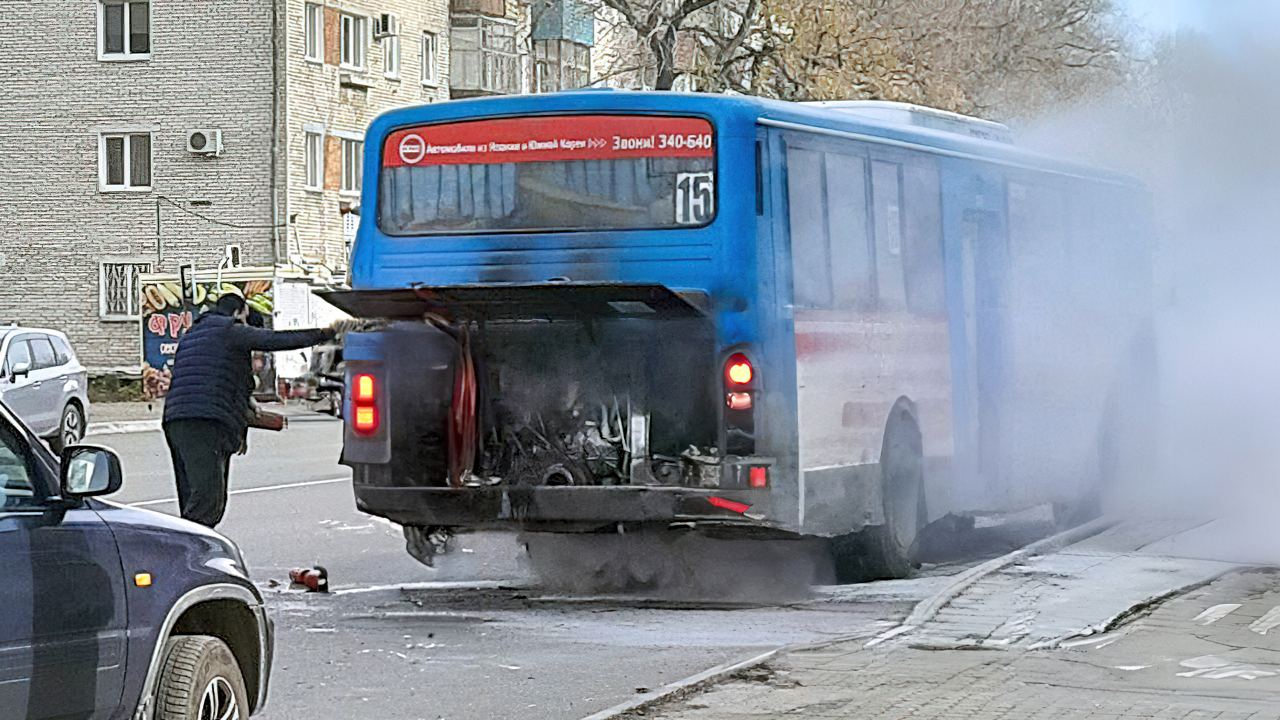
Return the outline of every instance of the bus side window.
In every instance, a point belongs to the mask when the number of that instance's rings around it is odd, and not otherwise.
[[[881,309],[902,310],[906,308],[906,292],[903,256],[900,164],[881,161],[872,161],[872,189],[874,209],[875,258],[878,295]]]
[[[867,308],[873,300],[871,254],[868,239],[866,189],[866,162],[864,158],[833,153],[826,154],[825,175],[833,293],[834,306],[845,308]]]
[[[824,184],[822,155],[815,151],[793,148],[787,148],[787,175],[790,237],[793,272],[793,304],[798,307],[830,307],[832,299],[831,266],[825,219],[826,194]]]
[[[936,166],[909,164],[904,167],[904,177],[905,275],[907,307],[912,313],[928,316],[942,316],[945,312],[945,281],[941,232],[941,202],[939,178]]]

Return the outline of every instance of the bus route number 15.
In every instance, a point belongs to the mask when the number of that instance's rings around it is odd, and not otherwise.
[[[675,209],[675,220],[678,225],[701,225],[706,223],[714,216],[714,181],[712,172],[698,172],[696,173],[679,173],[676,178]]]

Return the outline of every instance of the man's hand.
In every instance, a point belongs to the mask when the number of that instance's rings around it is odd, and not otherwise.
[[[339,337],[349,332],[359,331],[365,324],[363,321],[352,319],[340,319],[331,324],[329,329],[335,337]]]

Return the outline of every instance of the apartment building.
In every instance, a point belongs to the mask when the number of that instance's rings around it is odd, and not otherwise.
[[[92,370],[131,373],[139,367],[138,274],[176,271],[183,263],[214,269],[234,246],[243,266],[290,266],[321,280],[345,274],[349,243],[356,227],[365,129],[376,115],[391,107],[482,95],[561,90],[589,83],[594,13],[581,0],[445,0],[6,0],[0,39],[5,105],[0,114],[0,178],[10,191],[0,204],[0,321],[56,327],[67,332]]]
[[[139,350],[137,274],[175,271],[182,262],[214,268],[234,245],[244,266],[296,265],[319,277],[344,272],[353,203],[360,185],[363,129],[382,109],[448,98],[448,7],[444,0],[379,0],[308,2],[301,0],[204,0],[198,3],[155,0],[18,0],[6,3],[0,46],[7,50],[0,67],[7,98],[0,120],[0,173],[11,191],[0,204],[0,222],[9,231],[0,243],[0,321],[58,327],[69,333],[88,366],[100,371],[137,369]]]

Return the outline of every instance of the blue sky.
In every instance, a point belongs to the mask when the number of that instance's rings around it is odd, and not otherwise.
[[[1120,4],[1128,9],[1131,15],[1155,31],[1160,32],[1174,31],[1181,27],[1202,27],[1207,19],[1205,12],[1209,3],[1204,0],[1120,0]]]

